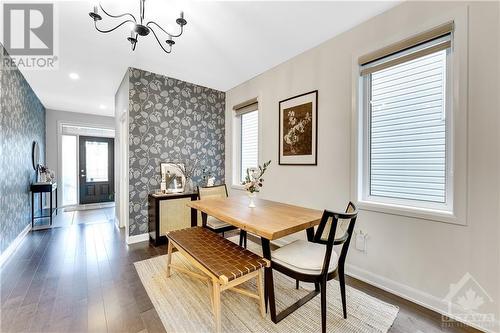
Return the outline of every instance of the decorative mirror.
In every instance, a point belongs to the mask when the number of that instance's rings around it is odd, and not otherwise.
[[[37,167],[40,161],[40,149],[37,141],[33,141],[32,148],[32,165],[35,171],[36,169],[37,171]]]
[[[168,193],[180,193],[184,191],[186,180],[183,170],[184,170],[184,164],[168,163],[160,163],[161,177],[161,191],[165,190],[167,194]]]

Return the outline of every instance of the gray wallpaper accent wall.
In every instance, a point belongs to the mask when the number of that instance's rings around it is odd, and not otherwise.
[[[31,211],[29,187],[35,179],[35,172],[32,166],[32,141],[38,141],[41,152],[41,163],[45,163],[45,109],[19,70],[3,67],[4,57],[10,57],[0,43],[0,46],[0,163],[0,248],[2,253],[31,221]]]
[[[129,235],[148,233],[147,195],[160,187],[160,171],[159,167],[161,162],[172,162],[193,163],[198,160],[193,179],[195,185],[201,182],[204,167],[216,178],[216,182],[222,183],[225,175],[225,93],[172,78],[133,68],[129,68],[129,75]]]

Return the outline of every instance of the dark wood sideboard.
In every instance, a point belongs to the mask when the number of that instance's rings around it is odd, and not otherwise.
[[[189,192],[185,193],[159,194],[149,194],[148,199],[148,216],[149,238],[151,243],[156,246],[167,243],[166,234],[168,231],[197,226],[197,211],[188,207],[186,204],[189,201],[197,200],[198,196],[198,192]]]

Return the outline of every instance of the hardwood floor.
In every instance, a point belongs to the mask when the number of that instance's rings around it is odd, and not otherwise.
[[[166,246],[152,247],[147,242],[126,246],[124,231],[117,229],[110,218],[114,215],[105,210],[85,211],[72,214],[59,214],[62,219],[71,219],[71,221],[57,221],[63,226],[29,233],[13,256],[5,263],[0,272],[1,332],[165,332],[160,319],[139,279],[133,263],[137,261],[166,253]],[[390,332],[473,332],[472,328],[467,330],[455,327],[442,329],[440,315],[349,277],[348,283],[358,289],[400,307],[400,312]]]

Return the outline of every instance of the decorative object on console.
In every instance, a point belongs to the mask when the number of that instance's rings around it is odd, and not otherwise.
[[[279,102],[279,165],[317,165],[317,118],[318,90],[310,92],[292,97]]]
[[[161,176],[162,182],[161,181],[162,191],[165,186],[166,193],[179,193],[184,192],[186,182],[186,178],[183,171],[184,169],[184,165],[175,163],[160,163]]]
[[[182,164],[178,164],[180,169],[184,176],[186,180],[185,183],[184,191],[187,192],[193,192],[195,188],[194,182],[193,181],[193,177],[197,166],[199,162],[200,161],[196,158],[192,164],[191,160],[187,160]]]
[[[271,160],[267,161],[262,166],[260,165],[256,168],[248,168],[246,174],[245,179],[242,185],[244,185],[245,189],[248,193],[249,199],[250,197],[249,207],[252,208],[256,207],[254,201],[257,191],[258,193],[263,185],[264,180],[262,177],[270,164]]]
[[[93,11],[88,14],[94,21],[94,25],[97,31],[104,33],[108,33],[113,31],[126,24],[130,24],[132,27],[130,36],[126,38],[131,44],[132,50],[135,51],[139,36],[146,36],[151,32],[152,32],[156,40],[164,52],[171,53],[172,47],[175,43],[173,39],[182,35],[184,27],[187,23],[185,19],[182,11],[176,21],[180,28],[180,32],[176,33],[169,32],[153,21],[144,22],[145,6],[145,0],[139,0],[140,5],[139,22],[133,14],[127,13],[116,15],[110,14],[104,10],[101,4],[98,5],[104,14],[112,18],[128,17],[130,18],[125,20],[113,28],[106,30],[100,29],[97,25],[97,21],[103,20],[100,14],[97,6],[93,6]],[[165,36],[166,34],[165,47],[162,43],[159,38],[155,29],[161,30]]]
[[[36,168],[37,172],[37,182],[43,183],[47,182],[48,183],[55,181],[55,175],[54,171],[41,164],[38,164]]]

